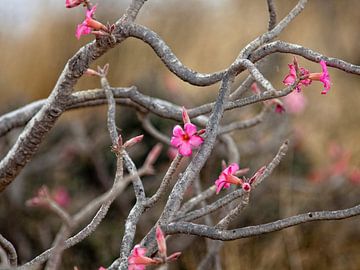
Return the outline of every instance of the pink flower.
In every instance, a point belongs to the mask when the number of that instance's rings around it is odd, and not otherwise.
[[[203,138],[197,135],[197,129],[195,125],[191,123],[188,123],[184,125],[184,130],[178,125],[175,126],[173,130],[173,136],[171,139],[171,145],[177,148],[178,148],[179,153],[184,156],[191,156],[192,152],[192,148],[195,148],[199,146],[203,143]]]
[[[299,93],[301,90],[302,85],[306,86],[310,85],[312,81],[306,77],[309,75],[309,71],[306,69],[302,67],[299,68],[300,72],[300,76],[305,78],[301,80],[300,81],[296,86],[295,88]],[[291,85],[295,82],[297,78],[295,64],[288,64],[289,70],[289,74],[284,78],[283,83],[286,85]]]
[[[158,249],[160,257],[148,258],[150,257],[145,256],[147,249],[143,248],[139,245],[135,246],[131,255],[128,260],[129,267],[128,270],[144,270],[147,265],[155,265],[173,261],[177,259],[181,254],[181,252],[176,252],[169,256],[167,256],[167,250],[165,236],[160,227],[161,226],[157,226],[156,231],[156,238],[158,246]]]
[[[303,112],[306,106],[307,101],[306,98],[302,92],[292,91],[294,92],[292,92],[283,98],[285,109],[290,113],[295,114],[299,114]]]
[[[66,188],[64,187],[57,187],[52,193],[53,200],[60,206],[63,207],[67,207],[70,203],[70,197],[68,192]]]
[[[324,87],[323,92],[322,90],[321,94],[325,94],[330,90],[331,84],[330,77],[327,68],[326,62],[323,59],[322,61],[321,59],[320,64],[322,68],[322,73],[313,73],[309,74],[309,79],[314,80],[320,81],[323,83]]]
[[[203,138],[199,136],[202,132],[202,131],[197,132],[197,127],[193,124],[190,121],[190,119],[187,113],[185,108],[183,108],[183,112],[182,115],[184,123],[184,128],[183,130],[181,126],[177,125],[176,125],[173,130],[173,135],[171,139],[171,145],[176,148],[178,148],[179,155],[180,154],[184,156],[191,156],[192,152],[192,148],[195,148],[199,146],[203,143],[204,139]]]
[[[134,248],[132,253],[128,260],[129,266],[128,270],[145,270],[145,266],[148,265],[154,264],[158,264],[158,261],[153,259],[146,256],[145,255],[147,251],[147,249],[146,248],[142,248],[140,245],[136,245]]]
[[[303,86],[307,86],[311,84],[313,80],[320,81],[323,83],[324,87],[323,92],[322,90],[321,94],[325,94],[330,90],[331,84],[330,77],[327,68],[326,61],[322,60],[321,59],[320,64],[322,68],[322,72],[320,73],[311,73],[306,69],[302,67],[298,67],[300,79],[299,83],[296,85],[295,89],[299,92],[301,91],[301,87]],[[294,62],[295,63],[287,65],[289,66],[289,74],[284,78],[283,83],[286,85],[291,85],[297,80],[296,67],[298,66],[297,63],[296,58],[294,58]]]
[[[106,270],[106,268],[105,268],[101,266],[101,268],[100,266],[98,270]]]
[[[243,181],[234,175],[239,169],[239,168],[238,164],[234,163],[232,163],[232,164],[223,170],[219,176],[219,178],[215,181],[216,189],[216,194],[218,194],[221,190],[223,188],[229,188],[231,183],[232,184],[241,185]]]
[[[240,185],[245,192],[250,192],[251,190],[251,185],[256,181],[264,174],[266,167],[264,166],[259,169],[250,179],[246,179],[244,176],[244,179],[239,178],[234,175],[239,175],[240,171],[241,173],[245,170],[239,170],[239,166],[235,163],[233,163],[222,171],[219,177],[215,182],[216,187],[216,195],[220,192],[222,188],[229,188],[231,184]],[[246,171],[248,170],[247,168]]]
[[[85,1],[83,0],[66,0],[66,4],[65,2],[66,8],[72,8],[79,5]]]
[[[82,35],[86,35],[92,33],[93,30],[102,30],[106,32],[107,30],[107,28],[101,23],[93,19],[94,14],[96,10],[96,5],[94,5],[91,9],[86,11],[86,17],[84,21],[80,24],[77,27],[75,35],[79,40]]]

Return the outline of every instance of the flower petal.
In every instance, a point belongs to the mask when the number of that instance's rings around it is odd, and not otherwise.
[[[173,129],[173,136],[178,137],[182,137],[185,133],[180,125],[176,125]]]
[[[197,147],[201,145],[203,143],[204,139],[201,137],[197,135],[193,135],[192,137],[191,135],[189,142],[193,147]]]
[[[185,133],[189,136],[191,137],[193,135],[197,133],[197,128],[194,124],[190,123],[186,123],[184,126]]]
[[[183,143],[183,142],[182,138],[176,137],[172,137],[170,142],[172,146],[177,148],[178,147]]]
[[[192,150],[189,142],[185,142],[185,140],[179,147],[179,153],[184,156],[191,156],[192,152]]]

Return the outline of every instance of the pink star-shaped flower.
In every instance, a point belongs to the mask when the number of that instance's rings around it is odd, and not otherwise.
[[[218,194],[221,190],[223,188],[229,188],[230,186],[230,184],[240,184],[243,182],[239,178],[234,175],[239,169],[239,168],[238,164],[234,163],[232,163],[232,164],[223,170],[219,176],[219,178],[215,181],[216,189],[216,194]]]
[[[197,134],[197,129],[195,125],[191,123],[186,123],[183,130],[181,126],[177,125],[176,125],[173,130],[173,135],[171,139],[171,145],[177,148],[178,148],[179,153],[184,156],[191,156],[192,154],[192,148],[195,148],[199,146],[203,143],[204,139],[198,135]]]

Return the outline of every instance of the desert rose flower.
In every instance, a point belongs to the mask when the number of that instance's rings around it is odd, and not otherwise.
[[[145,266],[152,265],[162,264],[167,262],[171,262],[177,259],[181,254],[181,252],[176,252],[167,257],[167,250],[165,236],[159,225],[156,230],[156,239],[159,253],[160,257],[148,258],[150,257],[145,256],[147,249],[138,245],[135,246],[131,255],[128,260],[129,270],[145,270]]]
[[[93,19],[94,14],[96,10],[96,5],[94,5],[91,9],[86,11],[86,17],[84,21],[80,24],[77,27],[75,35],[79,40],[82,35],[84,35],[91,34],[93,30],[99,31],[100,30],[107,32],[107,30],[106,26],[99,22]]]
[[[134,248],[132,253],[128,260],[129,266],[128,270],[145,270],[146,265],[157,264],[159,263],[157,260],[150,258],[146,256],[145,255],[147,251],[147,249],[140,246],[141,245],[136,245]]]
[[[219,178],[215,181],[216,189],[216,195],[220,192],[222,188],[229,188],[231,184],[240,185],[245,192],[250,192],[251,190],[251,185],[262,176],[265,171],[266,167],[264,166],[257,171],[250,179],[246,179],[244,176],[244,179],[239,178],[235,175],[240,172],[238,164],[234,163],[232,163],[232,164],[223,170],[219,176]]]
[[[185,108],[183,108],[183,114],[184,130],[180,125],[176,125],[173,130],[173,135],[171,139],[171,145],[178,149],[179,154],[186,156],[192,156],[192,149],[199,147],[203,143],[204,139],[199,136],[202,131],[197,132],[197,127],[191,123],[188,115]]]
[[[318,63],[321,65],[322,71],[321,73],[311,73],[306,69],[302,67],[298,67],[300,79],[299,83],[296,85],[295,89],[299,92],[301,91],[301,87],[310,85],[313,81],[319,81],[323,83],[324,87],[323,92],[322,90],[321,94],[325,94],[329,91],[331,86],[331,82],[326,63],[323,59]],[[289,74],[284,78],[283,83],[286,85],[292,85],[297,79],[296,69],[297,63],[296,58],[294,58],[294,64],[289,64]]]

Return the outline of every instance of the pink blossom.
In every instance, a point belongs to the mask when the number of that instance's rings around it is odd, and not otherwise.
[[[314,80],[320,81],[323,83],[324,87],[323,92],[322,90],[321,94],[325,94],[330,90],[331,84],[330,77],[327,68],[326,62],[323,59],[322,61],[321,59],[320,64],[322,68],[322,73],[313,73],[309,74],[309,79]]]
[[[66,4],[65,2],[66,8],[72,8],[79,5],[85,1],[83,0],[66,0]]]
[[[147,249],[146,248],[142,248],[140,245],[136,245],[134,248],[132,253],[128,260],[129,266],[128,270],[145,270],[145,266],[148,265],[154,264],[158,264],[158,261],[153,259],[146,256],[145,255],[147,251]]]
[[[101,266],[101,268],[100,266],[98,270],[106,270],[106,268],[105,268]]]
[[[197,128],[194,124],[190,123],[186,123],[183,130],[181,126],[177,125],[176,125],[173,130],[173,135],[171,139],[171,145],[177,148],[178,148],[179,153],[184,156],[190,156],[192,153],[192,148],[195,148],[199,146],[204,142],[203,138],[198,135]]]
[[[96,5],[94,5],[91,9],[86,11],[86,17],[84,21],[80,24],[77,27],[75,35],[79,40],[82,35],[86,35],[92,33],[93,30],[100,30],[107,31],[107,28],[101,23],[93,19],[94,14],[96,10]]]
[[[160,257],[148,258],[150,257],[145,256],[147,249],[142,247],[139,245],[135,246],[131,255],[128,260],[129,270],[144,270],[147,265],[155,265],[173,261],[177,259],[181,254],[181,252],[176,252],[169,256],[167,256],[167,250],[165,236],[160,227],[161,226],[157,226],[156,231],[156,238],[158,246],[158,249]]]
[[[70,203],[70,197],[68,191],[65,187],[57,187],[52,193],[53,200],[60,206],[63,207],[67,207]]]
[[[235,175],[239,175],[240,171],[242,173],[243,170],[239,170],[239,166],[235,163],[232,163],[231,165],[224,169],[221,173],[219,177],[215,182],[216,187],[216,195],[220,192],[222,188],[229,188],[231,184],[240,185],[245,192],[250,192],[251,190],[251,185],[255,182],[264,174],[266,167],[264,166],[262,167],[257,171],[255,173],[250,179],[248,179],[244,177],[244,179],[239,178]]]
[[[216,189],[216,194],[218,194],[221,190],[223,188],[229,188],[231,183],[232,184],[240,185],[244,182],[242,180],[235,176],[235,174],[239,169],[239,168],[238,164],[234,163],[232,163],[232,164],[223,170],[219,176],[219,178],[215,181]]]
[[[310,85],[312,81],[308,78],[306,77],[310,74],[308,70],[302,67],[299,68],[301,78],[302,77],[304,77],[304,79],[301,79],[299,83],[298,83],[295,88],[299,93],[301,90],[302,85],[306,86]],[[289,70],[289,74],[284,78],[283,83],[286,85],[291,85],[296,82],[297,76],[296,71],[295,64],[288,64]]]
[[[303,86],[307,86],[311,84],[313,80],[322,82],[324,86],[324,88],[321,94],[325,94],[329,91],[331,86],[331,82],[326,63],[324,60],[321,60],[320,63],[322,69],[322,73],[311,73],[306,69],[302,67],[298,67],[300,79],[299,83],[296,85],[295,89],[299,92],[301,91],[301,87]],[[291,85],[296,82],[297,78],[296,68],[297,66],[297,62],[295,57],[294,59],[294,63],[293,64],[289,64],[289,74],[284,78],[283,83],[286,85]]]
[[[306,98],[302,92],[292,91],[294,92],[292,92],[283,98],[284,104],[286,111],[292,114],[299,114],[303,112],[306,106],[307,101]]]

